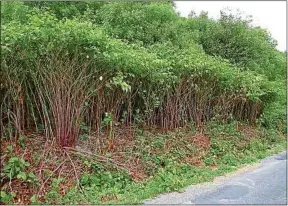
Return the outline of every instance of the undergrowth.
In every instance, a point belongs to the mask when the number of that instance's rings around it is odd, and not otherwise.
[[[135,132],[136,136],[130,143],[131,147],[125,147],[125,144],[121,145],[121,138],[115,139],[119,144],[116,150],[107,153],[102,156],[95,156],[83,148],[69,151],[70,157],[79,165],[74,168],[70,163],[59,168],[60,172],[55,172],[55,169],[45,167],[40,169],[45,177],[42,179],[38,171],[31,172],[35,166],[30,165],[28,156],[20,157],[16,155],[19,151],[13,151],[9,144],[4,152],[8,161],[1,176],[12,179],[11,190],[7,184],[1,194],[1,202],[6,203],[13,203],[19,195],[15,193],[18,181],[24,182],[31,192],[24,202],[34,204],[40,203],[51,204],[137,204],[160,193],[175,191],[182,191],[186,186],[203,182],[210,181],[214,178],[236,170],[243,165],[254,163],[267,156],[284,150],[286,146],[286,139],[282,134],[275,131],[246,125],[235,121],[229,124],[221,124],[214,122],[209,122],[202,133],[192,127],[162,134],[157,131]],[[40,158],[34,150],[29,156],[33,162],[40,163]],[[72,174],[67,175],[69,171],[76,169],[79,180],[79,185]],[[53,155],[49,154],[46,163],[52,167]],[[39,188],[43,189],[44,183],[49,177],[49,184],[45,185],[45,192],[39,194]],[[20,142],[12,147],[21,150]],[[60,164],[65,156],[64,155],[54,167]],[[72,176],[74,181],[70,181]]]

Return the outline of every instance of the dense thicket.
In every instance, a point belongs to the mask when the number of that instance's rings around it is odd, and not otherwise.
[[[183,19],[175,12],[172,3],[92,3],[84,3],[43,2],[33,3],[8,2],[2,4],[1,17],[1,62],[0,85],[1,117],[0,132],[4,137],[16,138],[27,130],[42,132],[48,137],[55,137],[61,146],[74,146],[80,134],[85,132],[101,140],[101,132],[106,132],[106,141],[112,141],[114,126],[158,127],[166,131],[192,123],[200,127],[207,121],[215,119],[225,122],[234,119],[254,123],[259,122],[268,127],[285,126],[286,115],[285,110],[286,101],[285,97],[286,63],[285,55],[277,50],[275,42],[266,30],[253,27],[245,19],[222,13],[220,20],[212,20],[203,15]]]

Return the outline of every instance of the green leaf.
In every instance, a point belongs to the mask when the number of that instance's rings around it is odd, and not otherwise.
[[[16,197],[16,193],[14,192],[12,192],[10,193],[12,197]]]
[[[27,176],[27,180],[30,182],[34,182],[38,181],[38,180],[36,176],[37,175],[32,174],[34,173],[29,173]]]
[[[27,180],[27,176],[25,172],[20,172],[17,176],[17,178],[22,179],[25,181]]]
[[[12,153],[13,149],[12,145],[8,145],[7,147],[7,151],[11,153]]]
[[[19,161],[19,158],[17,157],[11,157],[9,160],[9,162],[12,162],[10,163],[14,162]]]
[[[27,160],[24,165],[26,166],[30,166],[30,164]]]
[[[3,198],[7,196],[6,192],[5,191],[1,191],[1,198]]]
[[[10,164],[6,164],[4,167],[4,171],[6,172],[10,170],[11,169],[11,165]]]

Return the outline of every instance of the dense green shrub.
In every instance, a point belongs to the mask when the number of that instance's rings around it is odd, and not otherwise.
[[[285,74],[285,56],[275,48],[277,44],[276,42],[267,31],[259,27],[255,28],[250,25],[252,19],[244,19],[239,15],[232,15],[225,12],[221,12],[221,16],[219,20],[215,21],[208,19],[198,18],[198,21],[202,24],[199,30],[200,32],[200,42],[207,54],[215,56],[220,56],[225,59],[227,59],[232,63],[240,66],[247,70],[252,70],[265,75],[271,80],[275,80],[275,78],[281,78],[280,76]]]
[[[131,125],[140,123],[144,126],[157,126],[167,130],[184,126],[191,121],[200,127],[204,122],[215,118],[222,121],[228,121],[232,118],[253,123],[262,115],[263,124],[267,126],[276,125],[279,119],[284,123],[283,105],[285,105],[283,84],[278,87],[270,87],[276,79],[283,78],[285,58],[281,52],[277,51],[271,38],[264,30],[252,27],[244,20],[223,14],[219,21],[209,19],[204,15],[187,19],[178,16],[170,3],[81,3],[80,4],[46,3],[5,3],[1,12],[5,14],[2,18],[1,58],[1,120],[0,133],[8,133],[12,137],[28,128],[36,129],[43,125],[47,136],[55,136],[60,139],[73,138],[60,145],[69,146],[78,140],[81,125],[87,125],[89,131],[101,133],[103,127],[101,122],[105,113],[109,114],[112,123]],[[111,138],[113,128],[105,128],[110,131],[107,138]],[[56,114],[62,114],[64,121]]]

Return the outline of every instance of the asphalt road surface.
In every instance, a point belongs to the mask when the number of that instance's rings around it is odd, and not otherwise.
[[[234,176],[226,177],[211,183],[207,183],[191,186],[186,189],[184,193],[177,193],[177,192],[161,195],[154,199],[145,201],[144,204],[219,204],[275,204],[281,205],[279,204],[287,205],[287,151],[267,158],[261,161],[257,168],[250,168],[248,171],[240,172],[240,174],[236,172]]]

